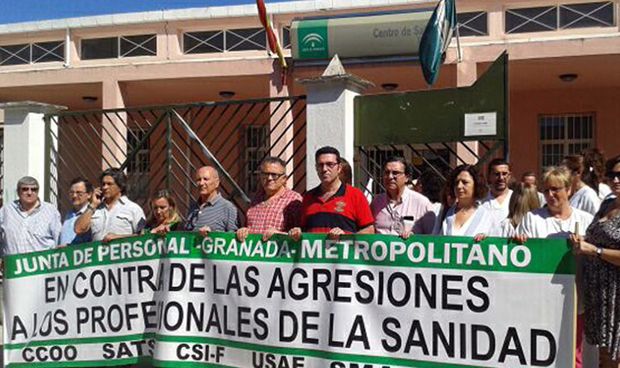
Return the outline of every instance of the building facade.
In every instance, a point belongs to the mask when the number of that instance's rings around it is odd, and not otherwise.
[[[207,101],[221,101],[275,98],[304,95],[304,87],[294,81],[319,75],[326,65],[293,63],[283,86],[277,60],[267,53],[265,32],[261,28],[254,5],[123,14],[0,25],[0,102],[23,101],[27,100],[65,106],[71,111],[179,104]],[[620,123],[620,31],[618,20],[620,1],[558,0],[461,0],[457,2],[460,42],[453,41],[435,88],[463,87],[472,84],[503,51],[509,53],[510,133],[510,155],[517,175],[529,170],[537,171],[587,147],[600,147],[608,156],[620,153],[616,130]],[[330,1],[314,0],[269,4],[268,10],[288,57],[291,53],[290,25],[294,19],[376,13],[390,13],[433,8],[435,1],[417,0]],[[413,58],[401,57],[360,60],[345,64],[347,71],[374,83],[364,94],[427,89],[419,65]],[[272,102],[266,122],[268,128],[253,125],[239,133],[238,142],[247,149],[233,153],[247,158],[268,148],[282,132],[274,131],[274,107]],[[135,146],[140,140],[139,134],[121,131],[126,141]],[[251,175],[245,184],[250,192]]]

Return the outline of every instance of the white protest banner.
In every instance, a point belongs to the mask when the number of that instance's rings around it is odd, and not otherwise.
[[[470,238],[415,236],[407,240],[385,235],[345,236],[339,242],[327,241],[324,235],[305,235],[300,243],[283,236],[266,243],[251,235],[245,243],[236,242],[233,234],[216,234],[204,239],[192,233],[172,233],[164,238],[149,235],[102,244],[89,244],[5,258],[5,303],[4,358],[9,367],[78,367],[141,364],[165,367],[380,368],[389,367],[571,367],[573,362],[575,301],[574,282],[575,265],[565,241],[533,239],[522,245],[493,237],[476,244]]]

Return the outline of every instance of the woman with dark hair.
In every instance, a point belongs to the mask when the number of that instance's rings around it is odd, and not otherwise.
[[[603,154],[598,148],[590,148],[581,152],[584,159],[584,173],[582,178],[583,182],[592,188],[598,195],[599,199],[604,200],[611,192],[610,187],[604,182],[605,170],[605,159]]]
[[[604,201],[591,224],[587,229],[585,237],[578,234],[571,235],[570,239],[576,254],[584,256],[584,273],[583,280],[584,284],[585,314],[585,335],[588,342],[599,347],[600,363],[603,368],[620,367],[620,313],[617,312],[620,305],[620,155],[608,160],[606,167],[607,171],[606,175],[611,187],[613,195]]]
[[[499,231],[499,225],[494,219],[490,211],[480,205],[480,201],[485,198],[487,189],[483,180],[474,166],[470,165],[460,165],[452,171],[448,183],[452,196],[456,199],[456,204],[449,208],[443,221],[439,233],[440,235],[461,236],[474,236],[477,242],[478,241],[489,235],[497,235]]]
[[[589,213],[594,216],[599,209],[601,202],[596,191],[583,181],[584,176],[586,169],[584,157],[580,155],[570,155],[565,157],[562,163],[562,166],[566,167],[570,172],[572,183],[571,187],[570,206]]]
[[[181,218],[177,211],[175,201],[168,190],[160,190],[152,197],[150,202],[151,214],[144,231],[156,234],[164,234],[170,231],[174,231],[181,228]]]

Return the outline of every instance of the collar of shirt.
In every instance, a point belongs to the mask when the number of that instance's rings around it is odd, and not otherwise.
[[[38,200],[38,201],[34,208],[29,212],[26,211],[22,206],[20,201],[19,200],[15,200],[14,202],[13,200],[13,205],[17,212],[23,216],[28,216],[32,215],[36,213],[40,210],[42,201]]]
[[[199,208],[201,209],[208,206],[214,206],[221,197],[221,195],[222,194],[218,193],[217,194],[213,199],[199,204]]]

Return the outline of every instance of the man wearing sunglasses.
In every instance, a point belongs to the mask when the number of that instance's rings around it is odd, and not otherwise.
[[[263,234],[263,240],[267,240],[276,233],[284,234],[294,227],[300,225],[302,198],[300,194],[286,187],[287,177],[285,170],[286,162],[276,157],[266,157],[261,164],[259,177],[261,188],[254,198],[246,214],[247,220],[246,226],[237,230],[237,236],[240,241],[244,241],[249,233],[258,234]]]
[[[39,184],[35,178],[28,176],[20,178],[17,184],[18,200],[7,204],[0,209],[0,242],[2,255],[20,254],[51,249],[57,246],[61,228],[60,215],[57,209],[51,204],[41,201],[38,196]]]
[[[340,235],[357,233],[364,234],[371,234],[375,233],[374,224],[374,219],[367,200],[360,190],[342,182],[339,177],[341,170],[339,151],[335,148],[327,146],[321,148],[315,153],[316,171],[322,184],[306,193],[303,198],[302,215],[302,226],[291,229],[288,234],[294,239],[299,239],[302,231],[317,233],[327,233],[330,239],[338,239]]]

